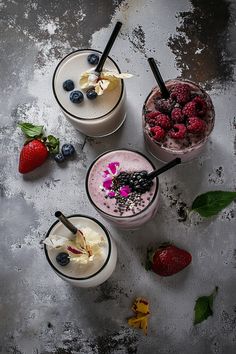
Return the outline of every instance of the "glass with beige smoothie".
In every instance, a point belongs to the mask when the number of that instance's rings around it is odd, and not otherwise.
[[[159,199],[159,180],[156,178],[146,184],[145,179],[146,174],[154,170],[155,168],[151,161],[145,156],[139,152],[131,150],[121,149],[106,152],[100,156],[93,162],[88,171],[86,178],[86,189],[89,200],[99,213],[106,219],[114,225],[122,229],[135,229],[139,228],[153,218],[157,212]]]
[[[113,83],[101,94],[95,95],[92,85],[94,83],[98,86],[103,84],[100,79],[93,73],[101,56],[101,52],[90,49],[77,50],[69,54],[61,60],[55,70],[52,83],[54,96],[62,111],[69,122],[78,130],[87,136],[96,137],[102,137],[113,133],[121,127],[126,117],[125,101],[126,97],[124,83],[123,79],[117,79],[115,86]],[[103,71],[117,74],[121,73],[120,69],[113,59],[107,56],[104,66]],[[88,79],[91,81],[91,88],[81,89],[81,76],[88,70],[91,74]]]
[[[83,215],[72,215],[67,219],[80,230],[86,243],[86,251],[81,246],[78,240],[58,219],[50,228],[44,241],[44,249],[47,260],[50,266],[58,276],[72,285],[80,287],[92,287],[97,286],[106,281],[112,274],[115,268],[117,259],[117,251],[115,243],[108,231],[97,219]]]
[[[180,157],[183,163],[191,160],[198,156],[202,151],[213,129],[215,117],[214,107],[211,99],[207,92],[197,84],[188,80],[176,79],[167,81],[165,84],[170,94],[169,98],[165,99],[161,97],[160,89],[155,86],[146,99],[143,107],[142,116],[144,138],[148,151],[156,158],[164,162],[168,162],[174,158]]]

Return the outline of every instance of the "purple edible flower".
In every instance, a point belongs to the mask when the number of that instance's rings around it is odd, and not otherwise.
[[[121,187],[119,191],[121,196],[126,198],[127,197],[128,197],[131,192],[131,188],[130,187],[126,185],[126,186]]]

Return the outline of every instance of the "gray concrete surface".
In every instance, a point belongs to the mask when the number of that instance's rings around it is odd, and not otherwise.
[[[194,216],[186,222],[179,222],[178,209],[183,202],[189,206],[197,194],[214,189],[236,190],[235,167],[236,163],[235,72],[236,45],[235,38],[236,2],[223,0],[158,0],[93,1],[87,0],[70,1],[36,0],[0,0],[1,75],[0,86],[1,155],[0,162],[1,179],[0,296],[0,353],[34,354],[115,353],[232,354],[236,352],[236,300],[235,281],[236,267],[235,202],[214,219],[204,221]],[[122,232],[107,225],[118,244],[119,258],[116,270],[110,280],[95,289],[75,289],[61,281],[51,270],[45,260],[42,244],[45,233],[54,220],[54,211],[60,208],[65,214],[84,213],[102,220],[89,203],[85,193],[84,180],[87,168],[98,154],[113,147],[135,148],[145,152],[141,128],[141,107],[146,95],[155,82],[146,62],[149,55],[156,58],[165,79],[181,76],[195,80],[208,89],[216,108],[216,125],[206,150],[200,158],[184,166],[179,166],[161,177],[161,206],[155,219],[139,231]],[[134,78],[126,82],[128,97],[128,118],[122,129],[112,136],[101,139],[86,139],[66,122],[55,102],[51,89],[52,74],[58,60],[75,48],[92,47],[101,50],[118,18],[124,25],[111,54],[123,71],[134,73]],[[78,155],[63,168],[57,166],[50,158],[43,167],[23,177],[17,172],[19,153],[24,137],[16,125],[20,120],[44,124],[48,131],[59,137],[62,142],[73,142]],[[171,278],[161,278],[153,273],[147,273],[143,266],[147,245],[157,245],[162,241],[172,241],[191,252],[194,260],[189,268]],[[130,308],[136,295],[149,298],[151,309],[150,323],[147,337],[127,326],[127,318],[132,315]],[[214,316],[197,326],[193,326],[193,308],[197,297],[211,292],[216,285],[220,287],[214,306]]]

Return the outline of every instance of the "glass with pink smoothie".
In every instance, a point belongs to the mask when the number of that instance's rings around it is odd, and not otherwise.
[[[151,181],[147,181],[145,177],[148,173],[154,170],[155,168],[151,161],[141,153],[136,151],[123,149],[119,149],[106,152],[98,157],[89,168],[86,179],[86,189],[89,200],[99,213],[105,218],[116,226],[122,229],[135,229],[139,228],[153,218],[157,211],[159,198],[159,181],[157,177]]]
[[[174,158],[180,157],[183,163],[191,160],[198,156],[202,151],[214,126],[215,114],[213,104],[211,99],[204,89],[197,84],[187,80],[176,79],[167,81],[165,84],[171,96],[166,99],[162,98],[159,88],[155,87],[150,93],[145,101],[142,114],[144,138],[148,151],[156,158],[164,162],[168,162]]]

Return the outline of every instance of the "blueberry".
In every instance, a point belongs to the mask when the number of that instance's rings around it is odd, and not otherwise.
[[[57,153],[54,157],[54,159],[57,163],[61,163],[65,161],[65,158],[63,154],[62,153]]]
[[[96,91],[93,89],[89,89],[86,93],[87,98],[91,100],[96,99],[97,95]]]
[[[74,90],[76,91],[72,91],[70,94],[70,99],[73,103],[77,103],[77,104],[81,103],[84,99],[83,93],[80,91]]]
[[[62,266],[67,266],[65,265],[69,264],[70,260],[68,254],[64,252],[61,252],[63,253],[59,253],[56,257],[56,260],[58,263],[59,264]]]
[[[93,54],[88,55],[87,59],[88,61],[91,65],[95,65],[98,64],[99,60],[99,56],[98,55],[93,53]]]
[[[63,155],[65,156],[63,157],[68,157],[73,155],[75,152],[74,146],[71,144],[65,144],[63,145],[61,150]]]
[[[63,82],[63,86],[64,90],[68,91],[72,91],[74,88],[74,82],[71,80],[67,80]]]

